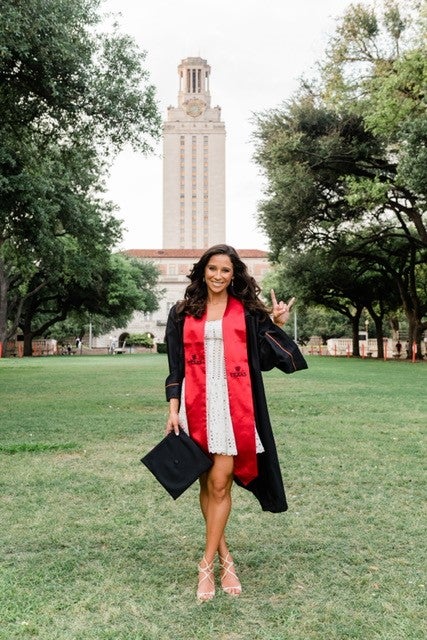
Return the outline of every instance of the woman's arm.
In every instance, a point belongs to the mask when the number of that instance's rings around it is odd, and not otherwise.
[[[257,328],[256,332],[257,336],[259,361],[260,369],[264,371],[270,370],[275,367],[286,373],[292,373],[299,370],[307,368],[307,364],[296,342],[269,317],[258,318]]]
[[[169,403],[169,413],[166,425],[166,433],[173,431],[178,435],[179,431],[179,417],[178,417],[184,368],[183,357],[182,334],[182,323],[177,316],[174,308],[172,308],[169,314],[167,323],[165,340],[166,340],[169,370],[165,385],[166,398]]]
[[[167,352],[169,369],[169,374],[166,379],[165,386],[166,398],[169,402],[172,398],[181,398],[181,388],[184,375],[184,369],[182,333],[182,321],[177,315],[174,306],[169,313],[166,327],[165,340],[167,348]]]

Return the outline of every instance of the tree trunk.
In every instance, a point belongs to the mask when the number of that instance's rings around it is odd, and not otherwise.
[[[377,322],[379,323],[375,322],[375,324],[377,335],[376,339],[377,341],[377,356],[380,360],[384,358],[384,340],[383,325],[382,321]]]
[[[20,327],[23,333],[24,341],[24,354],[22,355],[29,357],[33,355],[32,340],[37,337],[42,337],[45,333],[47,329],[56,323],[64,320],[67,316],[68,309],[63,309],[60,313],[43,324],[34,327],[33,321],[34,317],[33,315],[34,311],[33,298],[31,298],[23,316],[21,319]]]
[[[360,357],[359,342],[359,327],[360,319],[363,307],[361,309],[357,309],[355,315],[351,316],[352,332],[353,353],[353,357]]]
[[[414,342],[416,346],[416,353],[415,358],[420,360],[423,359],[422,349],[421,351],[423,333],[425,329],[424,324],[420,322],[415,313],[407,313],[408,327],[408,335],[407,358],[412,360],[413,348]]]
[[[44,285],[40,285],[30,293],[23,297],[18,294],[18,285],[22,284],[22,280],[16,278],[14,279],[8,275],[4,261],[0,258],[0,341],[3,345],[3,354],[8,340],[14,337],[18,328],[22,312],[24,301],[34,294]]]
[[[32,342],[33,336],[32,332],[26,332],[28,331],[24,332],[24,341],[23,356],[26,357],[32,357],[33,355]]]
[[[20,327],[23,333],[23,339],[24,343],[23,348],[23,357],[32,357],[33,353],[32,346],[32,342],[34,335],[31,329],[31,316],[27,313],[21,320]],[[32,298],[29,301],[29,306],[31,309],[31,304]]]
[[[374,322],[376,330],[377,350],[377,356],[380,360],[384,358],[384,340],[383,321],[385,313],[381,309],[381,313],[376,313],[374,309],[371,305],[367,305],[367,309],[370,315]]]
[[[8,284],[6,276],[2,267],[2,262],[0,259],[0,341],[2,345],[2,353],[4,357],[7,341],[7,302]]]
[[[422,333],[425,327],[422,320],[424,315],[424,309],[421,303],[417,289],[415,273],[416,263],[416,253],[415,248],[411,246],[409,255],[411,268],[402,274],[398,274],[396,281],[401,298],[403,307],[408,323],[408,335],[407,358],[411,360],[412,356],[413,343],[417,345],[416,359],[422,359],[421,346]]]
[[[421,360],[423,359],[422,346],[423,337],[424,333],[426,330],[426,323],[419,323],[417,326],[416,341],[417,349],[417,353],[416,355],[417,359]]]

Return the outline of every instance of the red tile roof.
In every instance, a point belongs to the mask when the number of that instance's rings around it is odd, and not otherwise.
[[[130,257],[139,258],[151,259],[162,258],[200,258],[206,250],[204,249],[129,249],[121,251]],[[268,252],[256,249],[237,249],[240,258],[268,258]]]

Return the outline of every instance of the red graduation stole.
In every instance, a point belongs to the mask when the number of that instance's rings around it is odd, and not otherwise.
[[[234,462],[234,474],[245,486],[258,475],[257,466],[254,410],[247,350],[245,317],[242,303],[230,295],[222,322],[226,375],[231,416],[237,452]],[[206,404],[206,375],[204,334],[206,319],[206,312],[200,319],[190,316],[185,316],[183,336],[184,340],[185,375],[185,404],[190,435],[204,450],[208,452]]]

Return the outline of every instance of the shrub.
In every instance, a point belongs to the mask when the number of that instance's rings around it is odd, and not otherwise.
[[[127,345],[140,346],[149,348],[153,347],[153,339],[150,334],[146,333],[142,334],[130,334],[126,340]]]

